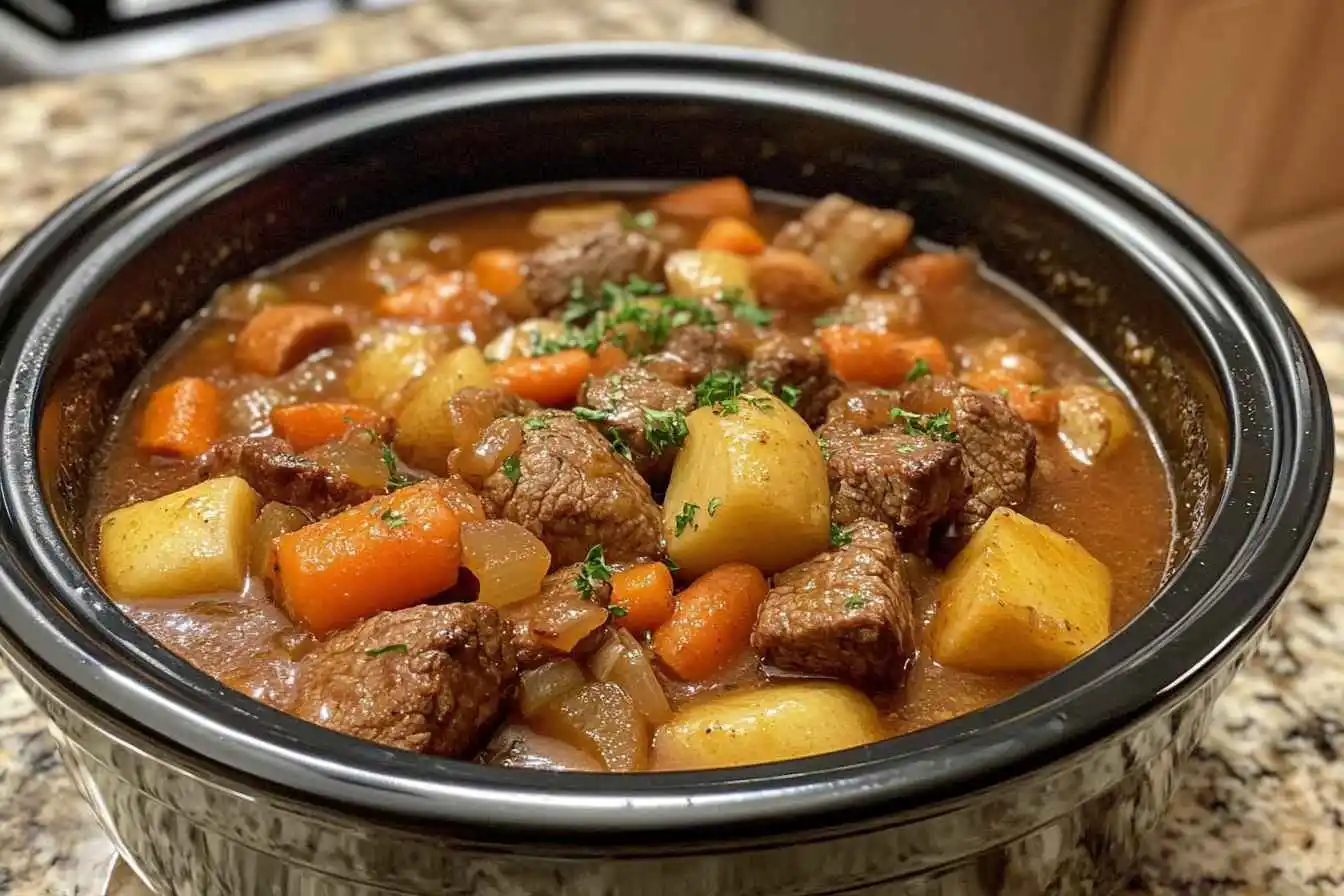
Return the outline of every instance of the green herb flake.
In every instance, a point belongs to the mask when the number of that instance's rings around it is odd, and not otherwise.
[[[905,377],[907,382],[915,382],[923,377],[931,375],[932,371],[925,359],[917,356],[912,367]]]
[[[893,420],[903,421],[906,433],[910,435],[921,435],[938,440],[954,442],[959,438],[952,427],[950,410],[944,410],[932,415],[917,414],[900,408],[893,408],[890,415]]]
[[[607,423],[610,419],[610,412],[595,409],[582,406],[575,406],[572,411],[577,418],[591,423]]]
[[[630,230],[651,230],[657,225],[657,214],[651,210],[645,210],[633,214],[627,211],[622,213],[620,220],[623,227]]]
[[[669,571],[669,572],[674,574],[680,570],[680,566],[673,560],[669,556],[662,561]]]
[[[603,546],[599,544],[590,547],[575,579],[574,585],[583,600],[592,600],[600,583],[608,583],[615,571],[605,560]]]
[[[381,647],[369,649],[365,651],[367,656],[373,657],[377,657],[389,654],[409,654],[409,649],[407,644],[390,644]]]
[[[684,413],[676,409],[665,411],[648,408],[642,408],[644,423],[644,435],[653,454],[660,455],[666,450],[680,447],[688,435],[688,427]]]
[[[839,548],[847,546],[853,542],[852,529],[849,529],[833,522],[830,525],[830,542],[833,547]]]
[[[611,616],[617,618],[628,616],[628,609],[625,607],[617,605],[608,606],[608,611]]]
[[[633,462],[634,458],[631,449],[619,430],[614,427],[610,427],[605,430],[605,435],[611,445],[611,450],[615,453]]]
[[[867,599],[862,595],[856,592],[847,596],[844,601],[844,608],[849,611],[856,611],[864,608],[867,604]]]
[[[506,477],[512,482],[517,483],[521,477],[520,459],[518,455],[514,454],[504,460],[501,466],[501,470]]]
[[[824,437],[818,437],[817,440],[823,460],[829,460],[831,456],[831,451],[828,440]]]
[[[394,491],[414,484],[415,480],[400,470],[396,456],[390,445],[384,444],[382,450],[382,459],[387,471],[387,490]]]
[[[758,326],[769,326],[774,320],[774,313],[744,298],[741,288],[729,288],[723,290],[719,296],[719,301],[729,307],[734,318]]]
[[[526,430],[535,431],[543,430],[547,429],[549,425],[547,421],[544,417],[536,416],[532,416],[525,420],[523,425]]]
[[[679,537],[683,534],[687,527],[698,530],[698,524],[695,523],[695,515],[699,509],[698,505],[689,502],[683,504],[681,511],[676,516],[674,522],[675,527],[674,529],[675,535]]]
[[[395,510],[389,509],[384,511],[380,515],[380,519],[388,524],[389,528],[395,529],[403,527],[407,524],[407,520],[403,514]]]
[[[710,517],[714,517],[722,504],[722,500],[717,497],[712,497],[708,503],[707,508],[707,512]]]
[[[797,387],[786,384],[780,387],[779,394],[780,398],[791,408],[796,408],[801,396],[801,390]]]

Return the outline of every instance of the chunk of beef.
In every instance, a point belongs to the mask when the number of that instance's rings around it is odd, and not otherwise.
[[[540,593],[537,597],[511,604],[503,610],[520,669],[531,669],[567,655],[588,653],[597,643],[602,627],[598,626],[568,653],[553,646],[553,640],[569,626],[574,624],[576,616],[594,606],[606,608],[610,599],[610,586],[606,582],[594,581],[591,595],[581,594],[577,586],[582,564],[571,564],[550,574],[543,580]]]
[[[641,364],[661,379],[678,386],[693,387],[714,370],[741,370],[748,361],[754,334],[734,321],[726,321],[714,327],[687,325],[673,330],[661,351],[645,357]]]
[[[842,286],[851,286],[880,262],[904,248],[913,230],[913,220],[902,212],[869,207],[840,194],[831,194],[810,207],[799,219],[785,226],[774,239],[773,246],[805,253],[827,269]]]
[[[840,394],[841,384],[832,371],[827,357],[813,339],[775,331],[756,346],[746,369],[746,378],[781,395],[785,386],[798,390],[794,408],[812,428],[824,422],[829,403]]]
[[[329,638],[301,660],[294,714],[324,727],[389,746],[447,757],[465,757],[481,744],[499,720],[516,681],[517,672],[513,646],[497,611],[488,605],[474,603],[421,606],[379,614]]]
[[[845,526],[865,519],[882,521],[891,527],[905,547],[919,550],[926,544],[933,525],[953,518],[963,507],[971,492],[971,480],[965,468],[962,449],[957,443],[905,432],[890,426],[866,434],[850,423],[836,422],[823,426],[818,435],[825,441],[831,498],[831,520]]]
[[[284,440],[272,437],[234,437],[216,444],[198,462],[199,479],[203,479],[236,474],[246,480],[265,502],[275,501],[297,507],[314,517],[321,517],[361,503],[382,493],[386,489],[375,489],[359,483],[347,474],[294,452]]]
[[[650,444],[647,434],[650,430],[663,435],[684,437],[684,421],[667,416],[688,413],[696,406],[692,390],[662,380],[646,369],[631,367],[599,377],[589,377],[581,389],[579,399],[581,404],[606,414],[606,418],[600,425],[617,433],[630,450],[636,469],[651,484],[666,483],[680,444],[668,444],[665,439],[659,439],[657,446]],[[680,435],[676,431],[679,423],[682,429]]]
[[[832,677],[863,687],[891,685],[900,678],[915,647],[915,629],[911,594],[891,532],[879,522],[863,519],[850,527],[850,543],[777,574],[772,587],[759,612],[751,641],[767,662],[785,671]]]
[[[595,290],[603,280],[624,283],[633,275],[649,280],[661,280],[664,249],[661,242],[642,230],[626,228],[618,221],[591,228],[564,234],[531,253],[526,264],[525,281],[528,294],[537,307],[544,312],[566,303],[569,299],[576,279],[588,290]]]
[[[836,315],[836,322],[869,330],[901,332],[918,332],[924,323],[924,310],[922,300],[917,296],[899,292],[868,292],[851,294]]]
[[[501,467],[486,478],[480,493],[488,517],[513,520],[527,528],[547,545],[556,566],[582,561],[592,545],[603,544],[607,560],[614,562],[661,556],[661,515],[648,486],[630,462],[613,450],[611,444],[597,429],[567,413],[546,414],[543,428],[524,428],[518,457],[516,481]],[[514,422],[503,419],[488,426],[481,439],[492,439],[492,430]]]
[[[908,410],[926,414],[949,411],[952,424],[964,453],[964,463],[971,480],[971,494],[957,516],[958,527],[968,533],[978,527],[996,507],[1018,507],[1026,502],[1036,461],[1036,438],[1032,427],[999,396],[976,390],[952,378],[928,376],[906,385],[901,391],[901,404]]]

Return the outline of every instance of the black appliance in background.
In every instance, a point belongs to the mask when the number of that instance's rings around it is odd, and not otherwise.
[[[0,0],[0,84],[46,78],[71,76],[155,62],[320,23],[346,9],[383,8],[404,4],[410,0]]]

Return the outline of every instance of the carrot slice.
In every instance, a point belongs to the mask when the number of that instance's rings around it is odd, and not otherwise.
[[[1009,372],[1001,370],[973,371],[965,375],[962,380],[974,388],[1000,395],[1008,402],[1009,406],[1029,423],[1044,425],[1056,422],[1058,418],[1059,391],[1022,382]]]
[[[658,198],[651,204],[653,209],[662,213],[692,217],[730,217],[744,219],[752,217],[753,205],[749,189],[741,179],[734,177],[726,177],[688,184]]]
[[[478,331],[489,327],[491,306],[490,300],[480,292],[474,277],[462,271],[451,271],[426,276],[379,300],[377,308],[380,316],[398,318],[445,325],[471,324]]]
[[[972,257],[962,252],[927,252],[904,258],[895,264],[895,273],[899,278],[926,295],[945,293],[967,281],[974,266]]]
[[[653,643],[656,656],[683,680],[701,680],[712,675],[748,646],[758,611],[768,592],[766,580],[757,568],[745,563],[728,563],[705,573],[679,595],[673,617],[655,631]]]
[[[591,371],[592,375],[601,376],[615,371],[628,365],[630,361],[629,355],[620,347],[610,343],[603,343],[592,360]]]
[[[365,428],[372,430],[384,441],[390,441],[395,433],[392,419],[376,411],[357,404],[334,402],[318,402],[290,405],[274,408],[271,414],[272,427],[276,435],[288,442],[295,450],[301,452],[337,439],[352,429]]]
[[[835,372],[847,381],[867,383],[878,387],[892,387],[904,382],[921,361],[929,373],[944,375],[951,373],[951,361],[941,341],[933,337],[905,338],[893,333],[866,330],[851,326],[837,325],[819,330],[816,335]]]
[[[278,602],[291,618],[316,633],[331,631],[380,612],[406,608],[425,600],[457,584],[461,555],[461,524],[440,481],[427,481],[366,502],[275,539]]]
[[[573,404],[584,380],[592,370],[593,360],[583,349],[569,349],[552,354],[534,357],[505,359],[491,368],[495,381],[504,389],[520,397],[551,407]]]
[[[737,218],[723,217],[715,219],[708,224],[697,243],[697,250],[720,250],[748,256],[758,254],[766,248],[766,242],[756,229],[749,224]]]
[[[151,453],[186,458],[198,456],[208,450],[219,435],[221,424],[221,398],[218,388],[204,379],[189,377],[172,381],[154,392],[146,406],[138,442],[139,447]]]
[[[502,248],[480,250],[474,255],[469,263],[468,268],[480,287],[497,296],[503,296],[511,293],[523,284],[522,256],[513,250]]]
[[[295,366],[316,351],[352,341],[353,332],[349,322],[327,306],[308,304],[285,304],[264,308],[249,321],[238,335],[235,347],[235,360],[241,369],[270,376],[275,376]]]
[[[664,563],[656,562],[637,565],[613,575],[611,581],[611,609],[616,625],[638,633],[658,628],[671,618],[676,607],[673,597],[674,585],[670,570]]]

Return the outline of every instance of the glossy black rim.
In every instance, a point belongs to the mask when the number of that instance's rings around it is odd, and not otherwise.
[[[1321,374],[1298,327],[1267,283],[1225,240],[1159,190],[1076,141],[996,107],[931,85],[854,66],[786,54],[703,47],[616,44],[537,48],[457,57],[374,74],[264,106],[218,124],[106,180],[68,204],[11,254],[0,274],[0,311],[9,335],[0,369],[6,389],[3,423],[4,550],[0,552],[0,634],[16,655],[157,746],[177,748],[274,792],[401,822],[433,822],[469,827],[472,841],[601,845],[606,852],[650,842],[705,845],[832,824],[861,825],[902,812],[920,812],[1042,767],[1124,728],[1183,695],[1227,661],[1264,624],[1305,553],[1324,510],[1332,463],[1331,419]],[[92,285],[71,275],[95,265],[107,266],[156,226],[135,217],[151,188],[180,206],[227,185],[229,176],[392,116],[545,98],[571,102],[618,93],[628,96],[729,98],[846,120],[926,141],[1064,203],[1081,204],[1106,234],[1168,286],[1173,301],[1194,325],[1223,388],[1233,432],[1225,495],[1196,552],[1143,614],[1082,660],[1007,701],[932,729],[843,753],[747,769],[613,776],[499,770],[389,750],[312,727],[236,694],[167,653],[110,604],[70,553],[41,501],[34,436],[51,354]],[[113,218],[128,224],[116,237],[88,246],[90,233]]]

